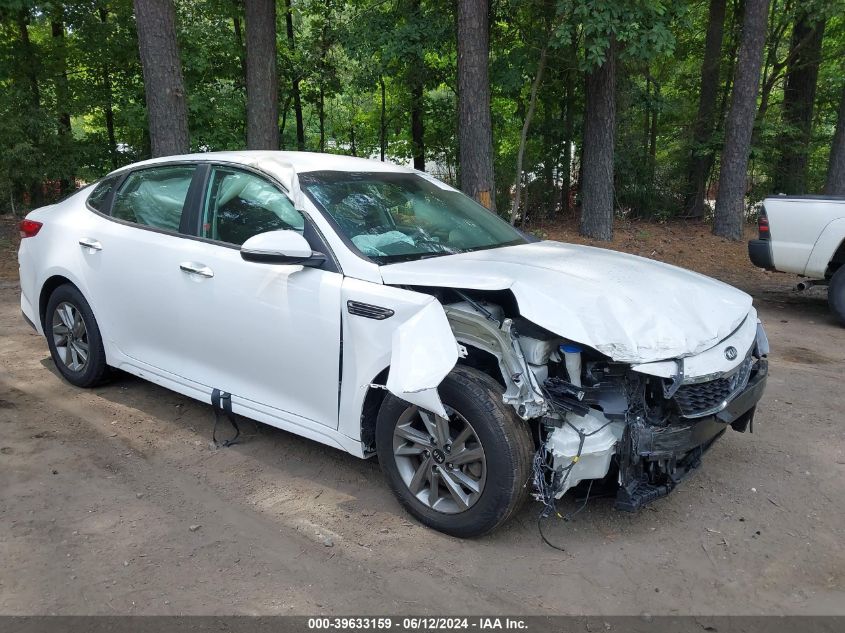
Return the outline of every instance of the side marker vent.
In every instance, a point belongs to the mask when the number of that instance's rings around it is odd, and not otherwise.
[[[349,300],[347,303],[348,312],[353,315],[378,320],[384,320],[394,315],[394,310],[374,305]]]

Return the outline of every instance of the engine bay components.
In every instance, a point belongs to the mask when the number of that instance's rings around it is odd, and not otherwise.
[[[564,357],[565,364],[570,383],[577,387],[581,387],[582,356],[581,358],[582,347],[569,343],[560,346],[560,350]]]
[[[471,303],[467,301],[444,306],[444,310],[458,342],[494,356],[497,360],[506,388],[503,398],[506,403],[513,405],[519,416],[525,420],[540,417],[547,412],[546,401],[542,394],[539,380],[527,362],[515,331],[513,319],[505,317],[499,322],[491,311],[490,316],[483,313]]]
[[[625,422],[608,420],[599,410],[591,409],[583,416],[568,411],[565,415],[564,424],[552,428],[545,442],[547,454],[550,458],[553,471],[559,473],[560,481],[555,487],[555,498],[559,499],[571,488],[575,486],[583,480],[604,478],[609,472],[612,458],[616,452],[617,443],[621,440],[625,426]]]

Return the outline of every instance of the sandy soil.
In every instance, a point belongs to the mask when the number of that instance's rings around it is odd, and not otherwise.
[[[829,317],[823,293],[794,294],[792,277],[759,272],[745,260],[744,247],[711,237],[703,225],[621,224],[613,247],[685,265],[736,283],[753,294],[772,342],[771,378],[751,435],[729,432],[706,457],[703,467],[674,493],[635,516],[614,512],[610,499],[596,499],[571,522],[544,522],[545,534],[567,552],[548,548],[537,536],[537,504],[528,505],[504,530],[473,542],[453,539],[418,526],[394,502],[374,461],[363,461],[281,431],[246,422],[247,442],[219,451],[209,445],[213,420],[211,408],[126,375],[94,391],[77,390],[58,379],[44,341],[23,324],[18,307],[14,231],[10,222],[0,222],[0,555],[0,614],[206,614],[373,613],[657,614],[845,613],[845,455],[843,438],[845,331]],[[548,235],[572,239],[572,226],[546,227]]]

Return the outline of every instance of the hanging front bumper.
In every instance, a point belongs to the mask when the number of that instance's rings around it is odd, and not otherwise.
[[[756,361],[745,388],[728,402],[719,412],[709,416],[691,419],[678,417],[665,426],[656,426],[638,421],[626,426],[618,454],[620,470],[620,486],[615,504],[617,509],[634,512],[651,501],[666,495],[679,483],[700,465],[702,456],[729,427],[741,432],[751,428],[756,407],[764,392],[768,374],[768,362],[764,357]]]

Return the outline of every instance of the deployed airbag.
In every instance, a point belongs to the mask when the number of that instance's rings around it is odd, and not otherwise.
[[[414,247],[415,243],[413,239],[400,231],[391,231],[381,234],[363,234],[357,235],[351,238],[354,245],[363,253],[370,256],[382,256],[387,254],[380,249],[391,244],[404,243]]]

